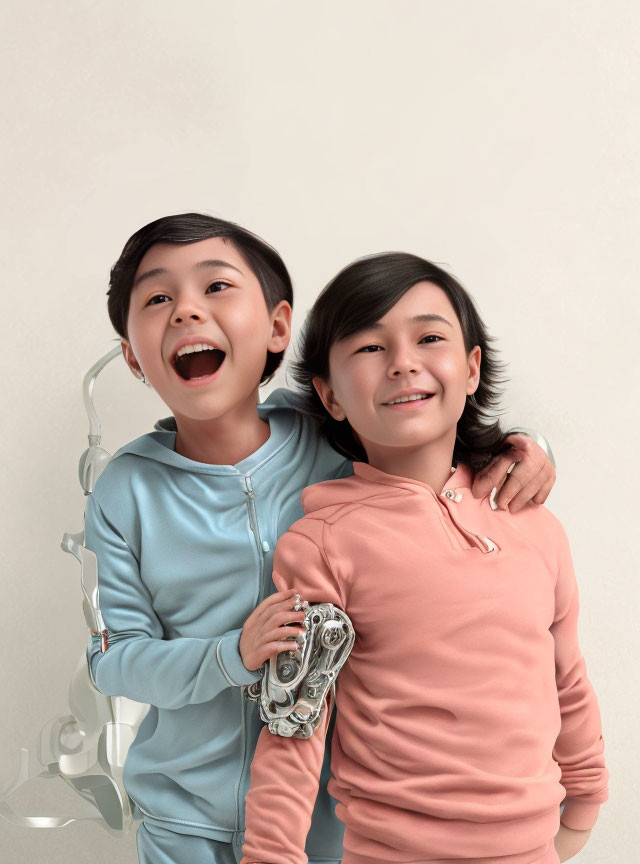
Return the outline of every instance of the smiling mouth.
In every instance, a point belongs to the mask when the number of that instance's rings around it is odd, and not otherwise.
[[[173,363],[176,373],[184,380],[194,380],[210,376],[217,372],[225,358],[225,352],[208,345],[193,346],[194,350],[179,354],[174,359]]]
[[[394,400],[389,402],[383,403],[383,405],[392,405],[405,403],[407,402],[422,401],[430,399],[434,394],[430,393],[424,393],[422,394],[414,394],[407,396],[400,397]]]

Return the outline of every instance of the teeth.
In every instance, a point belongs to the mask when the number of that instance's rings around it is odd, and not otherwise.
[[[209,350],[218,350],[214,346],[204,343],[197,343],[195,344],[186,345],[179,349],[176,355],[178,357],[188,353],[194,353]]]
[[[405,402],[414,401],[424,400],[430,398],[431,394],[412,394],[414,395],[399,397],[399,398],[388,403],[387,404],[391,405]]]

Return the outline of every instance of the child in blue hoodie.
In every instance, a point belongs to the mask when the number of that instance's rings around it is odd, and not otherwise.
[[[315,420],[298,412],[286,390],[276,391],[264,404],[258,404],[258,389],[278,368],[290,338],[292,289],[288,272],[276,252],[253,234],[231,223],[197,213],[160,218],[131,236],[111,274],[108,314],[121,338],[126,362],[137,377],[154,387],[174,416],[116,453],[87,501],[86,544],[98,556],[100,604],[107,631],[88,650],[91,676],[101,692],[151,704],[127,757],[124,782],[142,820],[138,833],[138,854],[142,864],[223,864],[240,861],[249,767],[261,726],[255,703],[244,700],[243,688],[258,679],[263,662],[289,646],[284,639],[299,632],[303,613],[293,611],[295,591],[275,593],[271,578],[272,556],[277,540],[302,514],[300,495],[306,485],[352,473],[351,463],[318,435]],[[492,462],[473,490],[480,497],[502,483],[509,463],[519,462],[500,492],[499,503],[517,509],[529,500],[544,501],[555,476],[544,452],[529,439],[514,435],[511,449]],[[330,864],[341,860],[342,826],[335,818],[325,782],[321,784],[306,852],[312,862]]]

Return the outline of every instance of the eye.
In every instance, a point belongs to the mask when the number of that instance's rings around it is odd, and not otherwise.
[[[157,305],[166,301],[170,301],[170,298],[166,295],[155,295],[149,299],[146,304],[148,306]]]
[[[377,345],[367,345],[360,348],[354,353],[372,353],[383,350],[382,346]]]
[[[216,280],[209,285],[205,293],[219,293],[229,287],[230,283],[220,280]]]
[[[421,339],[419,344],[423,343],[430,344],[436,341],[443,341],[443,337],[439,336],[435,334],[429,334]]]

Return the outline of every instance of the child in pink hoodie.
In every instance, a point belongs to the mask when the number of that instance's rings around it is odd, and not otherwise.
[[[319,297],[310,314],[296,375],[331,442],[355,461],[354,476],[309,487],[302,496],[306,515],[279,540],[274,563],[274,582],[280,590],[294,587],[310,603],[331,602],[348,612],[357,634],[354,649],[340,674],[329,790],[338,802],[336,813],[346,823],[343,864],[492,864],[550,864],[569,858],[583,847],[608,792],[600,716],[577,640],[578,594],[567,538],[558,520],[543,506],[529,506],[515,513],[493,509],[489,499],[474,499],[470,491],[474,473],[504,446],[504,435],[491,413],[498,399],[499,365],[472,300],[454,278],[431,263],[411,255],[390,253],[359,260],[338,274]],[[310,739],[280,738],[263,729],[252,765],[243,863],[304,864],[304,846],[322,763],[324,723]]]

